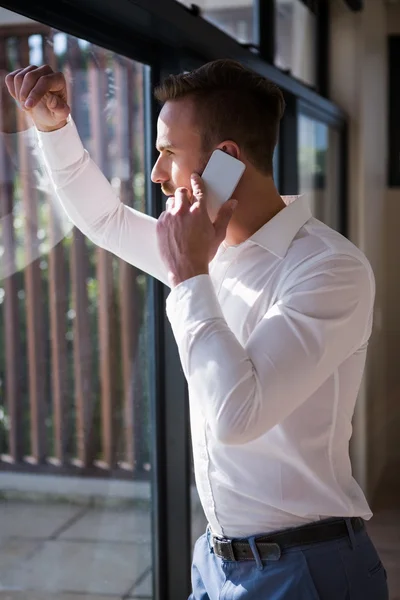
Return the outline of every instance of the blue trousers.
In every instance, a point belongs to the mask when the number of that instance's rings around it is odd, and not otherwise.
[[[209,531],[199,538],[195,545],[192,569],[192,593],[188,600],[389,600],[386,572],[375,548],[365,529],[355,534],[348,520],[349,535],[338,540],[299,546],[283,551],[280,558],[276,560],[262,560],[257,567],[256,560],[238,561],[225,560],[215,555],[211,545]]]

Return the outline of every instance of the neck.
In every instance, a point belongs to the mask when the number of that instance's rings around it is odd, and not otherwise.
[[[228,245],[237,245],[243,242],[249,238],[286,206],[276,188],[272,178],[252,173],[251,177],[245,178],[240,182],[233,195],[238,202],[233,216],[228,226],[225,242]]]

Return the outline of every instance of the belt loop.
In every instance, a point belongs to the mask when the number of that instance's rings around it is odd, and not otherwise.
[[[256,543],[255,538],[255,536],[251,536],[253,537],[248,538],[249,544],[253,553],[256,563],[258,571],[259,570],[263,570],[264,566],[260,557]]]
[[[352,547],[353,551],[355,548],[356,550],[357,544],[353,528],[351,523],[351,519],[349,518],[344,518],[345,521]]]

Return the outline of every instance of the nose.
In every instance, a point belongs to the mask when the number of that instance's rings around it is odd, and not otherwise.
[[[162,184],[168,181],[169,177],[168,175],[162,167],[160,160],[161,156],[156,162],[152,170],[151,175],[151,179],[153,183]]]

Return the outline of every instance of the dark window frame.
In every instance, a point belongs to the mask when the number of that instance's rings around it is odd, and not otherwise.
[[[388,123],[388,187],[400,187],[400,115],[399,111],[400,93],[400,35],[390,35],[388,38],[388,110],[389,114]]]
[[[315,68],[316,82],[315,86],[302,84],[316,91],[322,96],[327,97],[329,88],[329,3],[325,0],[299,0],[316,16],[316,41]],[[264,19],[259,25],[260,37],[260,53],[264,59],[273,64],[275,60],[275,47],[277,38],[277,34],[275,26],[275,0],[256,0]],[[262,53],[264,48],[266,48],[266,52]],[[287,73],[292,76],[289,69]]]
[[[239,60],[274,82],[284,90],[340,118],[344,118],[343,112],[332,102],[301,82],[286,74],[249,49],[245,48],[234,39],[200,17],[175,0],[135,0],[134,4],[125,0],[116,0],[99,3],[95,0],[61,0],[56,6],[48,0],[36,5],[26,0],[1,0],[2,6],[73,34],[79,37],[84,37],[92,42],[148,64],[155,62],[163,49],[167,48],[181,54],[188,52],[205,61],[223,56]]]
[[[271,65],[275,65],[275,54],[277,37],[275,16],[276,10],[276,0],[253,0],[253,42],[242,44],[244,48],[255,51],[261,59]],[[316,44],[315,65],[316,82],[315,86],[307,86],[327,98],[329,86],[329,5],[327,0],[300,0],[316,17]],[[191,9],[183,7],[194,15],[201,16],[201,9],[194,2]],[[292,75],[288,70],[286,74]],[[302,82],[304,86],[308,85]]]

